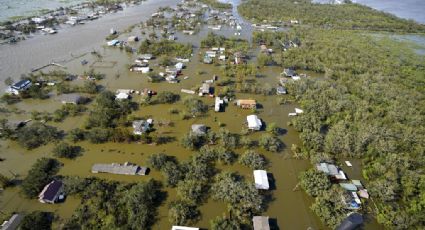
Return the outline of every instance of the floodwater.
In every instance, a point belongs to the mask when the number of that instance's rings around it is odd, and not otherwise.
[[[135,56],[115,48],[103,47],[104,39],[111,27],[122,30],[135,23],[145,20],[160,6],[175,5],[175,1],[168,0],[146,1],[141,5],[118,13],[106,16],[92,23],[63,30],[47,39],[40,35],[12,46],[0,46],[1,66],[1,77],[12,76],[16,77],[34,67],[46,64],[52,60],[58,61],[65,66],[67,71],[76,74],[81,74],[89,69],[91,65],[96,65],[97,58],[88,53],[94,49],[101,53],[103,57],[102,63],[110,63],[111,67],[94,68],[107,76],[100,83],[112,91],[121,88],[141,89],[148,88],[157,91],[171,91],[179,94],[181,88],[190,89],[198,86],[204,81],[212,78],[214,74],[221,76],[220,66],[202,64],[199,60],[199,49],[195,48],[193,57],[182,75],[190,77],[178,84],[160,83],[149,83],[145,75],[127,71],[127,67]],[[179,115],[173,115],[168,112],[170,108],[183,109],[181,102],[171,105],[157,105],[142,107],[132,114],[136,116],[150,117],[157,121],[165,120],[174,122],[173,126],[155,127],[158,134],[176,137],[176,141],[161,145],[150,145],[135,143],[110,143],[94,145],[87,142],[78,143],[85,149],[84,155],[74,160],[60,159],[64,164],[59,173],[61,175],[92,176],[125,182],[145,181],[151,178],[162,180],[161,174],[153,169],[148,176],[128,176],[104,174],[91,174],[90,170],[93,163],[131,162],[144,166],[149,155],[161,152],[175,156],[180,162],[188,159],[193,152],[185,149],[179,145],[179,138],[189,130],[193,123],[204,123],[214,131],[218,131],[220,122],[233,133],[239,133],[242,129],[246,116],[252,112],[239,109],[231,103],[225,108],[225,112],[217,113],[210,111],[208,116],[183,121]],[[294,111],[295,104],[278,105],[277,96],[250,95],[237,94],[237,98],[254,98],[264,107],[258,111],[258,116],[267,124],[273,122],[286,131],[280,138],[287,147],[280,153],[272,153],[257,149],[270,161],[270,166],[267,170],[274,180],[272,192],[273,198],[264,214],[269,216],[277,229],[326,229],[309,208],[312,200],[301,190],[294,190],[298,182],[298,174],[312,166],[307,160],[293,160],[290,148],[292,144],[300,144],[298,133],[288,125],[288,113]],[[0,165],[0,173],[22,179],[36,160],[41,157],[52,157],[53,143],[30,151],[19,147],[15,142],[3,141],[0,144],[0,157],[5,159]],[[2,192],[0,196],[0,209],[4,212],[26,212],[34,210],[54,211],[61,218],[54,224],[56,226],[71,216],[79,202],[78,198],[70,196],[63,204],[49,205],[26,199],[21,196],[17,187]],[[53,97],[48,100],[27,100],[8,107],[22,112],[18,115],[13,114],[13,119],[28,119],[32,110],[52,112],[62,105]],[[203,218],[193,225],[205,229],[210,228],[210,220],[227,212],[226,204],[209,200],[199,207]],[[166,188],[168,195],[166,202],[159,209],[159,219],[152,229],[170,229],[171,225],[167,219],[168,210],[167,205],[176,198],[176,189]],[[60,123],[49,123],[65,131],[82,126],[88,115],[70,117]],[[274,87],[277,83],[277,77],[281,70],[277,67],[267,67],[259,70],[265,75],[257,80]],[[191,36],[176,33],[179,42],[191,42],[198,48],[200,40],[209,32],[205,27],[199,34]],[[236,164],[232,166],[216,166],[221,170],[240,172],[248,181],[253,181],[252,171],[245,167]],[[355,162],[354,167],[347,172],[355,178],[361,178],[361,163]],[[230,36],[235,32],[230,28],[224,28],[216,33]],[[366,229],[380,229],[375,221],[371,220],[366,224]],[[241,38],[250,38],[250,28],[244,25]],[[249,134],[252,139],[258,139],[265,131]],[[214,99],[207,97],[202,99],[209,105],[214,105]],[[143,37],[137,26],[131,33]],[[156,66],[156,60],[150,65],[158,72],[163,70]],[[0,113],[0,117],[10,118],[12,114]],[[83,59],[89,62],[85,67],[79,63]],[[72,84],[80,84],[85,80],[77,80]],[[236,153],[243,153],[245,149],[236,149]],[[132,101],[139,101],[140,97],[136,95]],[[124,34],[119,38],[123,39],[130,34]],[[259,50],[252,50],[255,55]]]

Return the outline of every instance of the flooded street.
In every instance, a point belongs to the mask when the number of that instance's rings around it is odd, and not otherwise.
[[[82,74],[100,61],[89,52],[96,50],[103,56],[101,63],[113,63],[109,67],[93,68],[107,77],[98,83],[113,91],[117,89],[139,89],[147,88],[157,91],[169,91],[179,94],[181,89],[191,89],[216,75],[220,78],[222,74],[221,66],[203,64],[200,60],[200,41],[211,31],[204,26],[198,34],[190,36],[177,32],[178,43],[192,43],[194,47],[193,56],[181,75],[189,77],[177,84],[170,84],[166,82],[156,83],[149,82],[145,74],[130,72],[127,68],[137,55],[127,53],[123,50],[103,46],[110,27],[122,32],[129,26],[146,20],[161,6],[175,6],[178,2],[174,0],[149,0],[137,6],[126,8],[122,11],[108,15],[87,24],[63,29],[56,35],[38,35],[14,45],[0,45],[0,68],[1,92],[5,87],[3,81],[8,77],[18,79],[21,74],[29,72],[32,68],[55,62],[64,65],[66,71],[77,75]],[[92,144],[86,141],[79,143],[85,150],[82,156],[73,160],[59,159],[64,165],[59,171],[58,175],[87,177],[91,176],[124,182],[146,181],[152,178],[163,182],[163,176],[159,171],[153,170],[146,176],[128,176],[105,174],[91,174],[91,166],[96,163],[117,163],[130,162],[146,167],[148,156],[157,153],[164,153],[174,156],[180,161],[188,159],[193,152],[182,147],[179,142],[180,138],[189,131],[192,124],[205,124],[217,133],[222,123],[231,133],[240,133],[247,117],[253,111],[237,108],[231,101],[224,112],[216,113],[210,109],[208,116],[184,120],[180,116],[168,112],[172,108],[183,110],[183,103],[168,105],[150,105],[133,112],[134,116],[152,118],[156,121],[169,120],[175,125],[169,126],[157,127],[155,132],[177,138],[172,142],[160,145],[151,145],[136,143],[118,143]],[[295,160],[290,149],[293,143],[300,145],[298,134],[288,123],[290,119],[287,115],[298,106],[290,102],[280,106],[275,95],[270,96],[237,94],[235,98],[245,98],[256,99],[262,108],[258,110],[258,115],[266,124],[273,123],[286,131],[279,137],[285,145],[284,150],[278,154],[258,149],[271,163],[267,171],[272,177],[272,192],[273,196],[264,215],[270,217],[270,223],[278,229],[326,229],[310,209],[311,199],[302,189],[296,189],[299,173],[312,167],[308,160]],[[36,160],[42,157],[51,157],[54,143],[29,151],[10,141],[0,141],[0,157],[5,159],[0,165],[0,173],[22,179]],[[34,210],[54,211],[60,219],[56,224],[70,217],[79,204],[78,197],[68,197],[64,203],[52,205],[42,204],[37,201],[23,198],[17,187],[0,192],[0,209],[4,212],[26,212]],[[30,119],[32,110],[52,112],[62,106],[54,95],[49,100],[28,99],[8,107],[22,112],[18,115],[13,114],[13,120]],[[199,207],[202,217],[194,226],[209,230],[211,220],[228,212],[225,203],[209,200]],[[159,209],[159,219],[151,229],[170,229],[171,225],[167,218],[169,202],[176,199],[176,188],[163,188],[167,193],[167,200]],[[279,67],[265,67],[259,70],[265,76],[257,79],[262,84],[277,85],[279,75],[283,70]],[[69,117],[62,123],[51,123],[66,132],[77,127],[82,127],[88,115]],[[219,170],[239,172],[248,181],[253,181],[252,170],[239,164],[229,166],[216,165]],[[240,37],[251,41],[252,29],[249,23],[243,21],[236,12],[236,6],[240,1],[233,1],[233,12],[243,26]],[[356,177],[361,177],[361,163],[356,162],[353,168],[347,169],[348,173]],[[119,39],[126,39],[130,34],[145,38],[138,26],[132,32],[120,35]],[[228,37],[233,36],[235,30],[229,27],[214,32]],[[381,229],[372,219],[368,222],[365,229]],[[256,140],[266,132],[249,133],[249,137]],[[207,105],[214,105],[214,98],[205,97],[201,98]],[[163,71],[154,60],[152,67]],[[242,154],[247,149],[239,148],[235,152]],[[140,102],[140,96],[136,95],[132,100],[136,102]],[[0,113],[0,117],[9,117],[10,113]],[[74,84],[82,84],[83,80],[76,80]],[[82,60],[88,61],[88,65],[81,65]],[[58,66],[49,69],[62,70]],[[140,42],[131,46],[136,49]],[[252,50],[254,56],[259,50]],[[215,91],[220,91],[220,87],[216,86]]]

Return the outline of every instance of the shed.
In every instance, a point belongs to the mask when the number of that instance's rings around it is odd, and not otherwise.
[[[224,104],[224,99],[223,101],[220,97],[216,97],[215,100],[215,112],[220,112],[221,108]]]
[[[207,127],[203,124],[193,124],[191,127],[193,133],[199,135],[205,135],[207,131]]]
[[[288,94],[287,93],[287,92],[286,88],[282,86],[278,86],[276,89],[277,96],[278,95]]]
[[[254,230],[270,230],[269,221],[269,217],[267,216],[254,216],[253,219],[253,226]]]
[[[341,224],[337,227],[337,230],[352,230],[356,229],[361,225],[362,225],[364,220],[362,215],[358,213],[351,213],[347,218],[343,220]]]
[[[262,124],[261,120],[256,116],[258,115],[248,115],[247,117],[248,129],[253,130],[257,130],[257,131],[261,129],[262,125]]]
[[[46,185],[41,192],[38,197],[39,197],[39,201],[42,203],[50,203],[52,204],[58,201],[59,200],[59,196],[62,195],[63,191],[63,183],[60,181],[53,180],[53,181]]]
[[[184,68],[184,64],[182,62],[178,62],[175,66],[176,69],[181,70]]]
[[[199,95],[201,96],[206,94],[210,94],[210,85],[207,83],[203,83],[199,90]]]
[[[236,101],[237,105],[237,106],[243,109],[255,109],[256,107],[256,102],[255,100],[247,99],[241,99]]]
[[[129,99],[130,96],[126,93],[121,92],[116,95],[116,100],[120,100]]]
[[[254,175],[255,187],[258,189],[268,190],[269,188],[269,184],[267,174],[268,173],[264,170],[254,170],[253,173]]]
[[[80,104],[82,100],[82,96],[78,94],[74,93],[70,93],[72,94],[63,94],[60,96],[60,100],[62,104]]]
[[[357,188],[354,184],[350,183],[340,183],[339,185],[343,188],[348,191],[357,191]]]
[[[282,73],[283,75],[287,77],[291,77],[296,76],[296,74],[294,70],[290,68],[286,69],[285,68],[283,72]]]
[[[142,54],[137,57],[144,60],[150,60],[154,58],[155,57],[151,54]]]
[[[137,120],[133,121],[132,126],[134,130],[133,131],[134,134],[137,135],[141,135],[146,132],[149,131],[152,124],[152,119],[147,119],[149,120]]]

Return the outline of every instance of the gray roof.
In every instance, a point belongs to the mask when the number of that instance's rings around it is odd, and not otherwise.
[[[267,216],[254,216],[253,219],[254,230],[270,230],[269,221],[269,217]]]
[[[126,175],[145,175],[147,170],[147,167],[143,167],[130,163],[127,162],[123,164],[114,163],[110,164],[94,164],[92,167],[92,172],[95,173],[108,173]]]
[[[1,230],[13,230],[17,229],[19,225],[23,218],[23,215],[19,214],[14,214],[5,224],[1,226]]]
[[[71,103],[78,104],[80,101],[82,97],[81,95],[74,93],[70,93],[72,94],[62,94],[60,97],[61,102],[64,103]]]
[[[135,120],[137,121],[133,121],[132,125],[134,129],[134,133],[144,133],[148,131],[150,127],[150,125],[147,121],[143,120]]]
[[[201,124],[193,124],[191,128],[192,128],[192,132],[196,134],[201,135],[206,134],[207,128],[205,125]]]

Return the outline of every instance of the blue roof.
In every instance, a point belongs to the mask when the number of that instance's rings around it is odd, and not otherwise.
[[[15,88],[19,89],[24,87],[30,83],[31,83],[31,81],[27,79],[23,79],[25,80],[22,80],[18,82],[13,84],[12,87]]]

